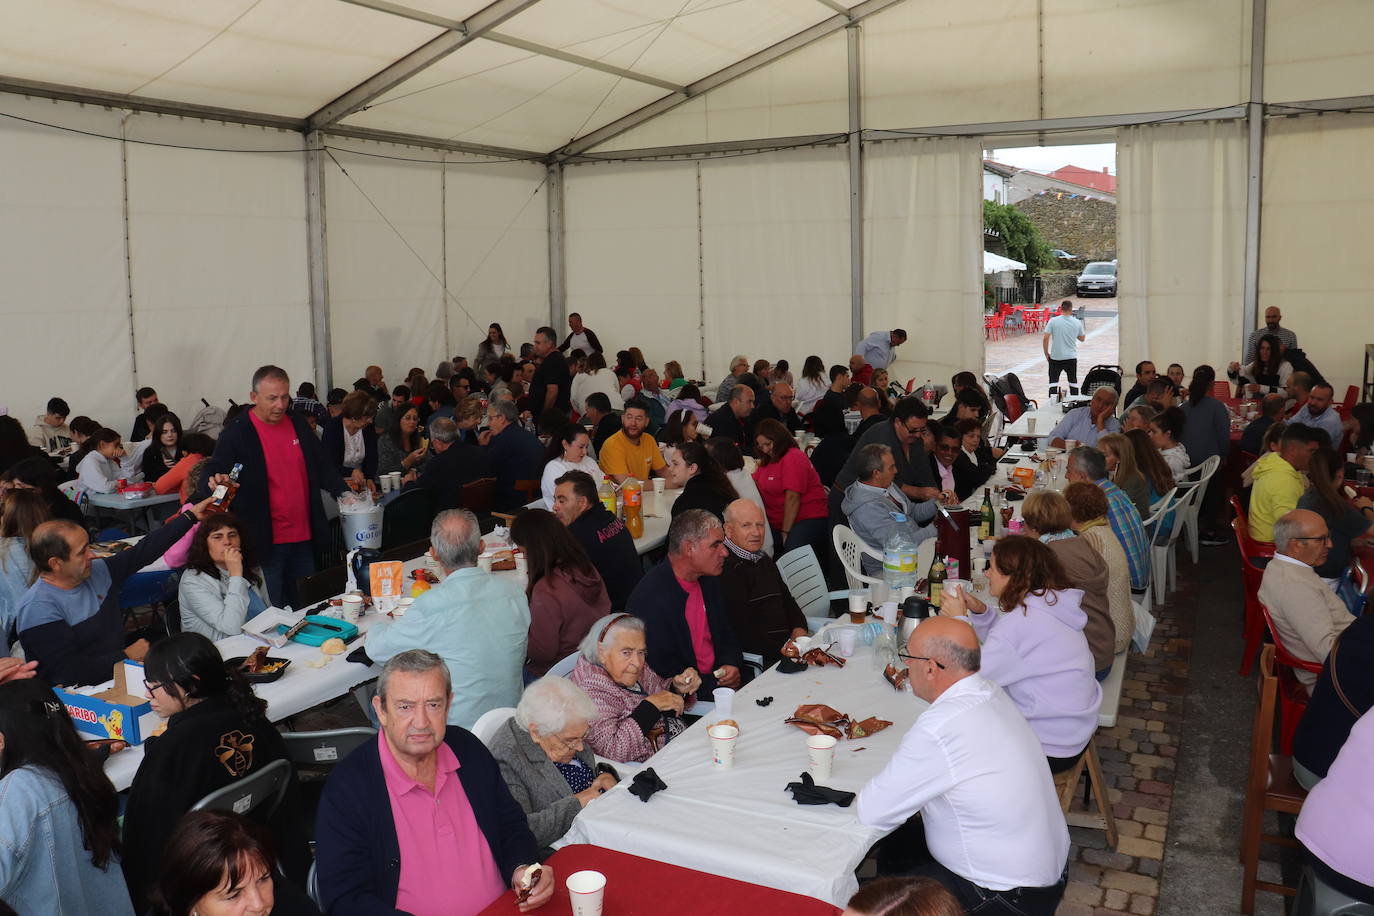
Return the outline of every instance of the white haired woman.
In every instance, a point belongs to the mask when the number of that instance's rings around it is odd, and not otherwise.
[[[539,679],[525,689],[513,717],[499,728],[489,745],[512,795],[524,811],[544,859],[552,853],[551,844],[566,833],[579,811],[618,781],[615,773],[597,772],[593,753],[584,743],[598,708],[577,684],[556,675]]]
[[[648,759],[661,745],[683,731],[682,713],[693,706],[701,677],[690,670],[671,682],[657,675],[648,664],[643,620],[628,614],[610,614],[595,622],[579,646],[581,656],[569,678],[584,689],[597,708],[596,717],[587,733],[586,743],[600,756],[619,762],[641,762]]]

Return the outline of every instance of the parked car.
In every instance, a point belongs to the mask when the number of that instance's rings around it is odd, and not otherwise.
[[[1051,249],[1051,253],[1058,259],[1074,259],[1076,256],[1062,249],[1054,248],[1056,249]]]
[[[1117,268],[1115,262],[1089,262],[1076,280],[1078,296],[1085,296],[1091,294],[1103,294],[1109,296],[1117,296]]]

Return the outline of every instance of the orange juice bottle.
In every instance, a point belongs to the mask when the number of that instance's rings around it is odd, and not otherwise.
[[[642,485],[640,481],[630,478],[622,486],[624,517],[626,527],[635,539],[642,537],[644,531],[642,505]]]

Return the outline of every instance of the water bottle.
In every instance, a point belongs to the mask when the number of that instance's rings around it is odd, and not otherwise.
[[[917,577],[916,562],[917,545],[905,529],[906,515],[894,512],[894,518],[899,526],[889,534],[884,543],[884,579],[891,595],[897,595],[902,588],[915,586]]]

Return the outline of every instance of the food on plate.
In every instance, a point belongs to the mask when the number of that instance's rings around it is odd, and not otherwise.
[[[325,641],[320,647],[321,652],[326,655],[336,655],[343,654],[347,649],[346,645],[343,640],[337,637],[333,637]]]
[[[262,646],[254,650],[252,654],[247,657],[243,665],[243,669],[250,673],[261,673],[267,657],[268,647]]]
[[[501,571],[514,570],[516,566],[514,551],[511,549],[501,549],[493,552],[492,571]]]
[[[527,868],[515,888],[518,902],[523,903],[528,899],[539,880],[543,870],[543,866],[535,864]]]
[[[830,653],[826,650],[818,647],[807,651],[801,658],[809,664],[822,667],[831,664],[842,668],[847,664],[845,660]]]

